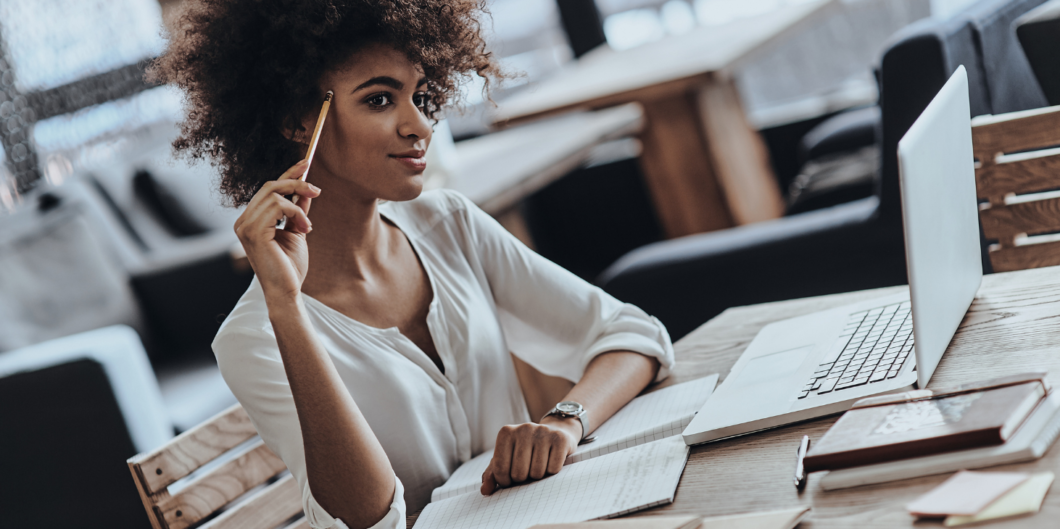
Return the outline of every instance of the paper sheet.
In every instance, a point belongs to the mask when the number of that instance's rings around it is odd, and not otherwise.
[[[950,516],[945,519],[945,526],[949,527],[1006,517],[1034,513],[1038,511],[1054,479],[1054,474],[1050,472],[1033,473],[1030,478],[975,515],[971,516]]]
[[[690,450],[680,437],[670,437],[585,461],[566,467],[558,474],[536,482],[498,491],[494,495],[466,494],[428,504],[417,521],[417,529],[451,528],[470,529],[522,529],[535,524],[575,522],[621,515],[672,501]]]
[[[717,382],[718,374],[675,385],[634,399],[592,433],[598,440],[580,446],[576,452],[567,458],[565,464],[570,464],[652,441],[680,434],[712,393]],[[467,461],[456,470],[444,484],[433,491],[432,502],[479,490],[482,476],[492,459],[493,450],[489,450]]]

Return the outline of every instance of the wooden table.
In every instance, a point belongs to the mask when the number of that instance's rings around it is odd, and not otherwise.
[[[635,513],[630,517],[695,514],[703,517],[763,511],[805,505],[813,507],[800,529],[837,528],[921,528],[942,527],[941,523],[915,523],[903,506],[948,478],[952,473],[827,492],[819,488],[820,473],[810,474],[806,488],[800,495],[793,486],[795,451],[804,433],[817,442],[838,417],[829,417],[719,442],[693,447],[673,504]],[[1037,370],[1050,371],[1049,382],[1055,389],[1060,381],[1060,266],[988,275],[929,384],[936,387]],[[677,363],[669,378],[649,390],[653,391],[718,372],[721,384],[740,355],[761,328],[778,320],[903,291],[905,286],[879,289],[778,302],[729,309],[675,343]],[[1004,521],[1005,528],[1053,528],[1060,524],[1060,487],[1053,485],[1038,515]],[[1038,462],[994,467],[990,470],[1034,471],[1049,470],[1060,474],[1060,451],[1054,446]],[[411,528],[418,513],[407,518]]]
[[[732,77],[733,69],[766,45],[793,32],[812,16],[838,4],[840,0],[814,0],[786,6],[763,15],[738,20],[723,26],[699,28],[689,33],[619,52],[604,46],[575,61],[552,77],[500,103],[498,123],[516,123],[574,109],[596,109],[633,101],[643,104],[648,120],[643,135],[642,165],[655,207],[666,235],[674,237],[779,217],[783,212],[783,203],[761,138],[749,124],[740,103]]]
[[[640,517],[669,514],[723,515],[805,505],[813,508],[805,528],[914,527],[914,520],[903,506],[948,478],[947,474],[828,492],[817,486],[822,473],[811,474],[805,492],[798,494],[792,484],[795,451],[804,433],[817,442],[837,418],[832,417],[693,448],[673,504],[636,514]],[[978,295],[929,384],[937,387],[1036,370],[1048,370],[1054,388],[1060,380],[1060,267],[986,275]],[[757,332],[770,322],[902,290],[905,286],[756,305],[729,309],[674,344],[678,362],[670,378],[658,386],[663,387],[714,373],[725,376]],[[1060,523],[1060,488],[1054,485],[1037,515],[1006,521],[1004,527],[1057,527]],[[1054,446],[1037,462],[992,468],[1026,471],[1052,470],[1060,475],[1060,451]],[[938,523],[920,523],[916,527],[942,527]]]
[[[606,142],[636,135],[644,125],[644,113],[640,105],[633,103],[598,111],[577,112],[512,128],[456,143],[456,165],[445,187],[461,192],[531,247],[532,242],[521,216],[515,208],[523,199],[585,163],[589,159],[594,148]]]

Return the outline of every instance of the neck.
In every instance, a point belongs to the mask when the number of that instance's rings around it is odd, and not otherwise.
[[[313,223],[313,230],[307,237],[309,253],[309,267],[303,290],[311,295],[324,289],[330,289],[341,282],[370,280],[382,270],[392,247],[392,234],[388,224],[384,222],[378,211],[376,198],[348,181],[319,172],[312,172],[307,179],[324,190],[321,196],[312,201],[309,216]]]

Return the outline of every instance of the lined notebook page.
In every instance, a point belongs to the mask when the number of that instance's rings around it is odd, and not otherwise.
[[[567,457],[565,464],[571,464],[655,440],[670,437],[681,433],[714,390],[718,378],[717,374],[676,385],[635,398],[607,421],[594,431],[597,441],[579,446],[575,453]],[[431,501],[438,501],[471,492],[477,492],[481,485],[481,477],[487,468],[493,456],[493,450],[489,450],[462,464],[444,484],[433,491]]]
[[[680,437],[675,436],[591,459],[565,468],[558,474],[539,481],[499,491],[492,495],[466,494],[428,504],[419,517],[416,525],[417,529],[448,528],[473,529],[477,528],[522,529],[539,523],[565,523],[612,517],[672,502],[690,450]]]
[[[634,399],[592,433],[597,441],[579,446],[575,453],[568,457],[565,464],[570,464],[652,441],[680,434],[712,393],[719,375],[715,374],[710,376],[675,385]]]

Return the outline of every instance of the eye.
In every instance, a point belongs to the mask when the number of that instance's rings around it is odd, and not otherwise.
[[[413,97],[413,101],[417,108],[424,109],[426,108],[428,100],[428,94],[425,92],[417,92]]]
[[[369,105],[375,107],[383,107],[388,106],[391,102],[391,95],[384,93],[372,95],[366,100]]]

